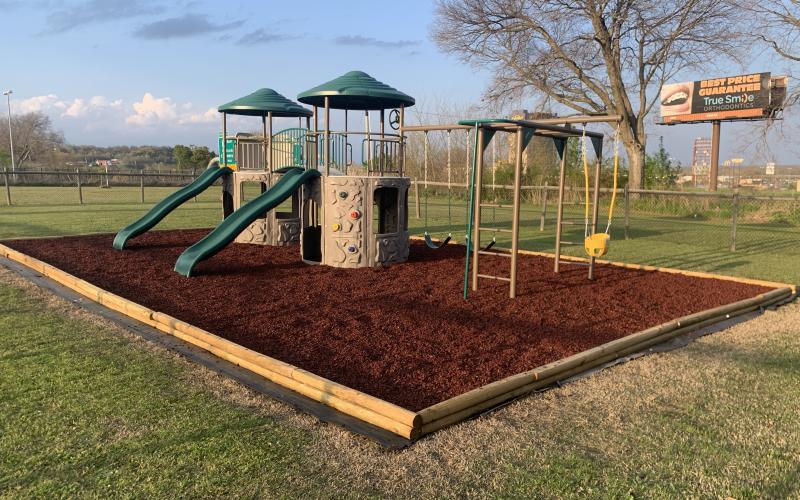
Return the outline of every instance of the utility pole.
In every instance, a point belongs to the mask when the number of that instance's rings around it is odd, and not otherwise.
[[[10,96],[14,92],[10,89],[2,93],[7,97],[8,115],[9,140],[10,144],[10,152],[11,160],[12,174],[15,174],[15,161],[13,143],[13,138],[11,122]]]

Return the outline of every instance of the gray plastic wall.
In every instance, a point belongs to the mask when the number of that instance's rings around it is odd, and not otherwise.
[[[307,192],[320,207],[320,212],[322,264],[334,267],[348,268],[374,267],[407,261],[409,250],[407,195],[411,180],[399,177],[327,176],[316,181],[320,188],[310,187]],[[380,211],[374,202],[381,192],[385,193],[384,202],[388,197],[387,209],[383,211],[385,227],[384,232],[380,232]],[[302,224],[305,228],[313,223],[305,219]],[[302,216],[309,217],[308,210],[303,210]]]
[[[244,243],[276,246],[297,245],[300,241],[299,199],[294,214],[290,214],[276,210],[271,210],[265,214],[265,217],[258,219],[249,225],[236,239],[236,243]],[[267,189],[273,185],[280,178],[282,174],[259,171],[238,171],[233,173],[233,179],[232,183],[234,210],[238,210],[246,201],[244,197],[243,183],[250,182],[264,183]]]

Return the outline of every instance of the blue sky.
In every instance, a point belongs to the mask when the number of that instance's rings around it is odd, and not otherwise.
[[[439,52],[429,38],[429,27],[433,19],[433,2],[421,0],[387,1],[230,2],[122,0],[35,1],[0,0],[6,43],[0,59],[0,87],[14,90],[12,109],[18,112],[40,110],[49,114],[70,143],[106,145],[191,143],[213,145],[220,125],[214,107],[262,87],[271,87],[292,99],[302,91],[354,69],[360,69],[417,98],[423,109],[443,100],[460,107],[479,102],[491,74],[463,64]],[[649,149],[657,148],[657,136],[664,135],[667,149],[684,164],[688,162],[693,137],[710,134],[710,125],[651,127]],[[724,126],[723,158],[741,155],[741,145],[754,135],[748,125]],[[797,153],[777,148],[779,162],[795,162]],[[246,130],[258,128],[256,122],[235,124]],[[741,68],[733,64],[720,70],[728,69],[735,74]],[[748,70],[766,70],[757,64]]]

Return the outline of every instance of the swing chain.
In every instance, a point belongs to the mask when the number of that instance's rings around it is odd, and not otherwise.
[[[582,128],[581,145],[581,152],[584,174],[585,197],[584,204],[585,233],[584,237],[588,238],[589,236],[589,176],[588,163],[586,139],[586,123],[584,123]]]
[[[428,193],[428,151],[429,147],[428,140],[428,133],[426,130],[424,133],[424,188],[425,221],[424,219],[425,227],[425,231],[424,233],[427,237],[428,233],[428,200],[429,202]]]
[[[607,224],[605,233],[610,235],[610,231],[617,190],[619,159],[619,141],[620,125],[618,122],[614,135],[613,152],[614,150],[613,165],[613,179],[612,198],[610,203]]]

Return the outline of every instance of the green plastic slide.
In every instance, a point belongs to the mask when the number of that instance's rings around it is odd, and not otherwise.
[[[129,240],[151,229],[176,208],[182,204],[205,190],[221,176],[226,173],[230,173],[233,171],[227,167],[211,166],[191,183],[171,194],[157,204],[142,217],[118,232],[113,242],[113,247],[121,251]]]
[[[230,215],[217,226],[214,230],[199,241],[185,250],[177,260],[174,270],[184,276],[192,276],[193,270],[197,263],[214,255],[220,251],[235,239],[250,224],[255,220],[262,217],[264,213],[277,207],[309,180],[320,175],[319,171],[293,167],[284,170],[286,172],[274,186],[254,199],[248,202]]]

